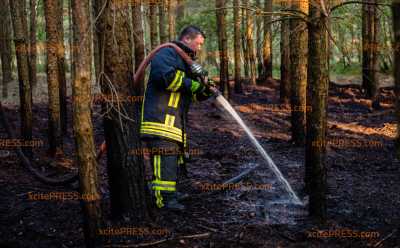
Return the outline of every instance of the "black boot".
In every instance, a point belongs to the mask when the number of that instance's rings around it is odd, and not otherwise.
[[[177,198],[177,194],[175,193],[171,194],[169,194],[164,197],[165,201],[165,205],[164,208],[168,210],[181,211],[185,210],[185,206],[184,205],[179,203]]]

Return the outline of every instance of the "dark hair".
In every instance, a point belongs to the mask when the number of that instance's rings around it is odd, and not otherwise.
[[[203,31],[198,27],[193,25],[188,25],[190,26],[186,26],[181,32],[178,39],[181,41],[186,36],[188,36],[193,39],[197,37],[197,35],[202,35],[204,39],[206,37]]]

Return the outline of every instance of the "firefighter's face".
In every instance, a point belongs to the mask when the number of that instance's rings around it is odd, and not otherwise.
[[[184,38],[184,43],[196,53],[201,50],[204,43],[204,37],[200,34],[195,37],[196,38],[191,38],[188,36]]]

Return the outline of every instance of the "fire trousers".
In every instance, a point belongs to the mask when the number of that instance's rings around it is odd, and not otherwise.
[[[184,162],[182,154],[182,150],[179,145],[180,144],[174,142],[160,139],[150,139],[146,141],[146,148],[150,156],[150,160],[152,167],[153,175],[153,179],[150,184],[153,195],[154,195],[156,204],[158,208],[162,208],[166,202],[175,197],[176,197],[176,189],[178,174],[181,165],[183,166]]]

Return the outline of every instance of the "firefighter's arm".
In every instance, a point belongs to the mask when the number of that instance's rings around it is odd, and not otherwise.
[[[185,91],[193,93],[198,89],[199,91],[200,83],[185,76],[185,72],[178,69],[176,64],[178,59],[176,54],[172,50],[172,48],[167,48],[161,50],[154,58],[151,63],[152,71],[152,76],[155,81],[162,83],[162,87],[170,91],[176,92],[179,91]]]
[[[196,102],[200,101],[204,101],[208,99],[209,98],[215,94],[211,91],[210,87],[216,87],[215,82],[207,79],[206,87],[202,90],[200,90],[192,94],[192,101]]]

